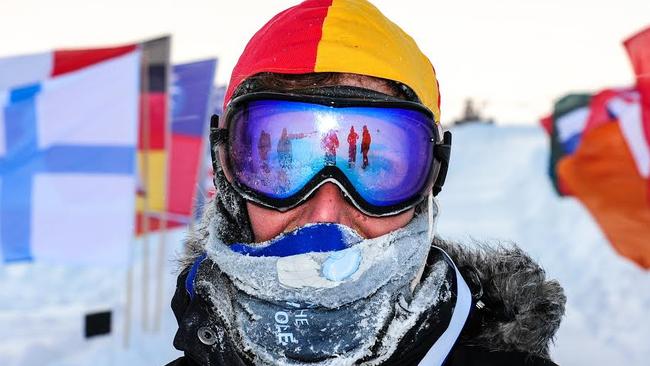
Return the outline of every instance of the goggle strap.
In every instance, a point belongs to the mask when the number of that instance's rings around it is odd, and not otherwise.
[[[443,135],[443,143],[434,146],[434,156],[440,163],[440,169],[432,190],[433,195],[436,196],[441,191],[445,181],[448,169],[451,151],[452,135],[450,131],[445,131]]]
[[[219,128],[219,116],[215,114],[211,116],[209,136],[210,148],[212,162],[213,172],[217,172],[217,163],[218,159],[217,152],[217,147],[223,143],[227,142],[228,138],[228,130]],[[216,182],[214,179],[213,182],[216,188]]]
[[[210,125],[210,142],[212,146],[217,146],[227,142],[228,138],[228,129],[224,128],[218,128],[219,116],[215,114],[216,115],[212,115]]]

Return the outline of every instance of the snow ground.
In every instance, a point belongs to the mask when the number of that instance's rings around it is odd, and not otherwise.
[[[451,167],[444,190],[440,195],[441,209],[438,231],[443,237],[464,240],[510,240],[518,243],[543,265],[549,277],[558,279],[568,295],[567,313],[551,353],[559,365],[646,365],[650,355],[650,274],[615,253],[585,209],[573,198],[560,199],[555,194],[546,175],[548,152],[547,141],[543,131],[533,126],[511,127],[474,125],[453,129],[454,137]],[[127,272],[125,268],[91,268],[58,266],[42,264],[23,264],[0,267],[0,366],[163,365],[181,354],[171,346],[176,326],[169,304],[175,285],[175,253],[180,250],[184,230],[175,230],[167,235],[162,320],[159,332],[142,331],[142,266],[135,265],[130,347],[124,348],[124,322]],[[86,312],[113,309],[113,331],[111,335],[83,340],[83,316]],[[159,239],[153,236],[150,241],[150,303],[154,303],[155,283],[155,256]],[[136,242],[134,256],[139,264],[142,257],[142,242]]]
[[[606,240],[595,222],[584,207],[574,198],[560,198],[556,195],[546,174],[548,163],[548,141],[542,129],[535,126],[508,127],[486,126],[465,126],[454,130],[450,171],[444,188],[439,197],[441,204],[441,215],[438,225],[438,233],[446,238],[485,240],[511,240],[525,248],[545,269],[549,277],[559,280],[567,294],[567,310],[552,351],[553,358],[561,365],[647,365],[650,358],[650,274],[616,253]]]
[[[164,287],[160,328],[159,332],[143,332],[142,288],[142,240],[134,242],[134,258],[138,259],[133,272],[133,304],[131,308],[131,324],[129,336],[129,348],[125,347],[124,327],[127,275],[127,268],[90,268],[40,264],[22,264],[0,267],[0,361],[1,366],[25,366],[48,365],[56,366],[91,365],[103,366],[124,365],[162,365],[182,355],[171,346],[177,325],[169,306],[175,287],[175,254],[180,251],[184,230],[176,229],[165,236],[165,248]],[[111,335],[84,339],[84,316],[87,312],[113,310]],[[157,252],[161,239],[156,235],[152,235],[149,240],[150,251],[149,278],[149,327],[153,329]]]

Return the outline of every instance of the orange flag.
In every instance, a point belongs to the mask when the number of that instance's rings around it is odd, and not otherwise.
[[[650,206],[647,201],[648,193],[647,180],[640,175],[619,123],[606,123],[585,134],[579,147],[574,154],[563,158],[558,165],[558,174],[574,195],[586,206],[616,250],[621,254],[646,269],[650,268]]]

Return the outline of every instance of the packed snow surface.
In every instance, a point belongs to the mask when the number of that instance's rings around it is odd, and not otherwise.
[[[449,239],[468,241],[514,241],[527,250],[546,270],[549,277],[560,281],[568,297],[567,312],[551,351],[554,359],[559,365],[615,365],[645,366],[650,358],[650,272],[641,269],[614,251],[584,207],[575,198],[557,198],[547,177],[548,142],[543,130],[533,126],[504,127],[500,126],[467,125],[453,130],[454,137],[450,170],[440,199],[440,215],[437,226],[439,235]],[[0,268],[0,366],[65,365],[163,365],[181,355],[172,345],[176,324],[169,305],[175,286],[176,258],[185,230],[175,230],[165,235],[164,284],[160,330],[153,331],[156,296],[156,257],[161,238],[153,235],[148,241],[150,257],[149,287],[149,330],[143,331],[142,288],[143,240],[134,241],[133,299],[128,347],[125,347],[124,323],[127,275],[127,267],[91,268],[44,264],[16,264]],[[84,314],[102,310],[113,310],[112,333],[87,340],[83,338]]]

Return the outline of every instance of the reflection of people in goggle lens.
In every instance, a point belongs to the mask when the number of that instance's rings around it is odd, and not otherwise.
[[[370,148],[371,138],[370,134],[366,125],[363,126],[361,149],[363,158],[363,163],[362,167],[365,169],[369,164],[368,157],[368,152]]]
[[[217,195],[190,236],[172,306],[180,325],[173,344],[186,354],[171,365],[470,365],[551,365],[547,347],[559,324],[565,300],[558,283],[545,280],[542,269],[517,248],[472,250],[466,246],[434,238],[438,207],[436,196],[442,189],[450,159],[451,135],[440,126],[439,93],[434,69],[412,39],[368,2],[361,0],[309,0],[277,15],[252,38],[234,69],[224,102],[224,115],[212,117],[210,135]]]
[[[358,134],[356,132],[353,125],[352,127],[351,125],[350,130],[347,139],[349,145],[348,154],[348,165],[350,168],[354,167],[354,166],[356,162],[356,156],[357,150],[356,146],[358,138]]]
[[[321,146],[325,152],[325,165],[336,165],[336,150],[339,146],[339,142],[338,137],[335,130],[330,129],[327,133],[323,135],[321,142]]]
[[[265,173],[269,173],[269,152],[271,149],[271,141],[270,134],[263,130],[262,129],[258,142],[258,149],[259,157],[262,162],[262,167]]]

